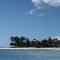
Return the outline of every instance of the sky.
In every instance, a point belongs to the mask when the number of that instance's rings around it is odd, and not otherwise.
[[[53,36],[56,37],[60,38],[60,0],[0,0],[0,47],[9,47],[10,39],[11,36],[20,36],[18,37],[22,36],[29,37],[27,38],[33,39],[33,38],[41,40],[42,39],[50,37],[48,36],[53,37]]]

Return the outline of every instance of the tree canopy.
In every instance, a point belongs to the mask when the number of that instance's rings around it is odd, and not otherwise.
[[[18,47],[22,48],[23,47],[33,47],[37,48],[46,47],[60,47],[60,39],[59,41],[56,37],[55,39],[50,37],[47,39],[39,40],[35,39],[29,40],[30,39],[22,36],[20,37],[17,36],[13,37],[14,36],[10,37],[11,42],[10,42],[9,46],[12,47],[18,48]]]

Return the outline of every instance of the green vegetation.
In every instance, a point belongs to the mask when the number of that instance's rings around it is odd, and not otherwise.
[[[12,49],[12,47],[16,48],[21,47],[19,48],[28,47],[33,47],[37,48],[46,47],[60,47],[60,39],[59,41],[56,37],[55,40],[53,37],[53,40],[50,36],[48,39],[38,40],[37,39],[29,40],[30,39],[22,36],[21,37],[15,36],[17,37],[10,37],[11,42],[10,43],[9,45]]]

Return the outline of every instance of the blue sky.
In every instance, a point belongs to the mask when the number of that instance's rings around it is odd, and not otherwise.
[[[8,47],[10,42],[10,37],[13,36],[23,36],[27,37],[31,39],[36,38],[37,39],[41,39],[48,38],[50,36],[60,36],[60,4],[59,6],[60,2],[59,4],[57,0],[57,4],[59,5],[53,4],[51,3],[52,1],[51,2],[49,1],[50,4],[48,4],[48,1],[47,4],[46,3],[44,4],[42,4],[43,6],[41,6],[40,2],[39,5],[40,3],[39,7],[37,2],[36,4],[36,0],[32,1],[34,0],[0,0],[0,47]],[[47,7],[44,6],[46,5],[49,5],[48,6],[49,7],[45,6]],[[38,6],[33,5],[35,4]]]

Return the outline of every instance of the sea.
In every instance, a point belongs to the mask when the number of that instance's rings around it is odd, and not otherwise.
[[[2,49],[1,51],[0,49],[0,60],[60,60],[60,51],[58,50],[33,50],[35,49],[31,50],[32,49],[29,50],[25,49],[27,50],[22,49],[12,50],[14,49],[10,50],[6,49],[7,50]]]

